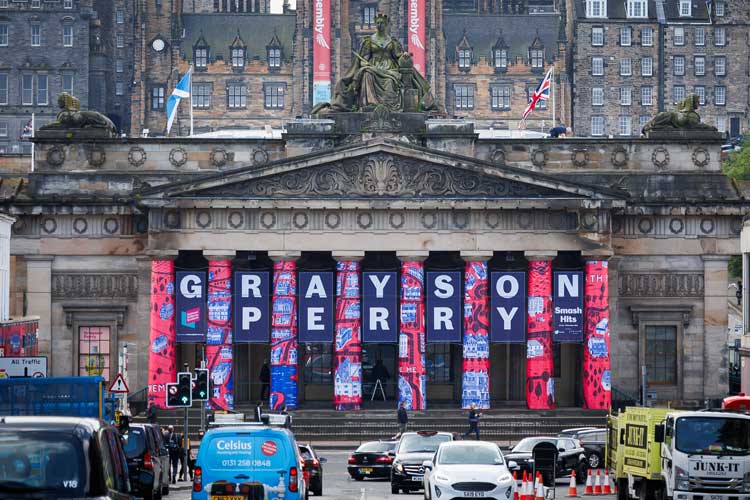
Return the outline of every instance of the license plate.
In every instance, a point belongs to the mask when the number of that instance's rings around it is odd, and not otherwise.
[[[361,468],[359,469],[360,473],[365,474],[369,474],[373,472],[373,469],[371,468]]]
[[[212,495],[210,500],[245,500],[246,497],[239,495]]]
[[[469,491],[465,492],[464,491],[464,496],[467,497],[483,497],[485,496],[485,492]]]
[[[720,495],[710,495],[710,500],[722,500],[724,497]]]
[[[420,481],[418,482],[422,482],[424,477],[423,475],[418,475],[420,476],[412,476],[411,480],[415,482]]]

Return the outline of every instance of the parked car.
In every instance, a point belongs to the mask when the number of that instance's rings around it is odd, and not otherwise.
[[[96,419],[67,417],[25,417],[0,417],[0,492],[10,498],[57,499],[135,500],[130,485],[125,457],[118,432],[110,425]]]
[[[161,477],[160,481],[162,486],[162,495],[169,495],[170,491],[170,462],[169,453],[164,442],[163,435],[159,426],[155,424],[145,424],[145,428],[150,431],[156,443],[156,447],[159,451],[157,458],[159,460],[161,467]]]
[[[124,451],[127,458],[127,462],[131,484],[137,496],[141,496],[146,500],[159,500],[162,496],[164,478],[168,478],[168,473],[165,477],[163,470],[163,463],[161,457],[161,450],[148,424],[131,424],[126,428],[121,430]]]
[[[425,469],[424,484],[424,500],[484,497],[500,499],[513,499],[516,483],[497,445],[493,443],[480,441],[457,441],[441,443],[434,458],[423,463]],[[510,463],[511,468],[517,464]]]
[[[557,477],[563,477],[575,470],[578,482],[585,482],[586,459],[584,450],[578,441],[574,439],[566,437],[551,437],[531,437],[523,439],[509,452],[504,455],[506,460],[516,462],[520,471],[533,472],[533,459],[532,455],[533,449],[536,445],[542,442],[546,442],[554,444],[558,448]]]
[[[425,470],[423,465],[423,461],[432,459],[441,443],[454,440],[454,435],[447,432],[424,431],[406,432],[401,435],[395,450],[391,470],[391,488],[392,494],[396,494],[400,491],[407,492],[422,489]]]
[[[393,453],[396,447],[397,441],[375,441],[362,444],[354,451],[348,459],[348,471],[351,477],[357,481],[362,481],[365,477],[374,478],[389,478],[391,473],[391,465],[393,461]]]
[[[579,433],[583,431],[591,430],[595,430],[596,427],[589,426],[587,427],[583,427],[564,429],[558,434],[558,437],[568,437],[572,438],[577,439]]]
[[[323,470],[322,465],[327,462],[326,458],[318,456],[312,446],[308,444],[302,444],[298,447],[304,463],[303,468],[309,477],[308,485],[311,492],[317,496],[321,496],[323,489]]]
[[[607,438],[607,433],[606,429],[591,428],[577,432],[574,436],[570,436],[579,441],[584,450],[586,457],[586,463],[588,468],[595,469],[602,467]]]

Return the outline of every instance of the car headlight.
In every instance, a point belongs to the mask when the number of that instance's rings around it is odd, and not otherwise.
[[[743,492],[750,492],[750,472],[746,472],[743,477]]]
[[[394,466],[395,470],[399,472],[403,472],[404,470],[403,465],[400,463],[395,463]]]
[[[675,489],[682,491],[689,491],[689,476],[687,472],[683,469],[675,465]]]
[[[512,476],[509,474],[506,473],[501,475],[496,479],[497,484],[498,483],[503,483],[507,482],[512,481]]]
[[[450,480],[447,476],[439,474],[436,474],[434,477],[435,481],[438,482],[446,483],[450,481]]]

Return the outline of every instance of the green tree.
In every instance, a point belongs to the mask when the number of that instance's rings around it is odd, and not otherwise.
[[[744,137],[741,148],[737,151],[730,152],[729,159],[723,163],[723,171],[729,178],[737,180],[750,180],[750,133]]]

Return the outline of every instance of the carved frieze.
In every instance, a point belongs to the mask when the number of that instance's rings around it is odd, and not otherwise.
[[[704,297],[704,273],[624,273],[619,275],[619,296],[624,297]]]
[[[136,301],[138,292],[138,281],[136,273],[98,273],[76,272],[67,272],[63,273],[52,273],[52,300],[79,299],[120,299],[130,301]]]

